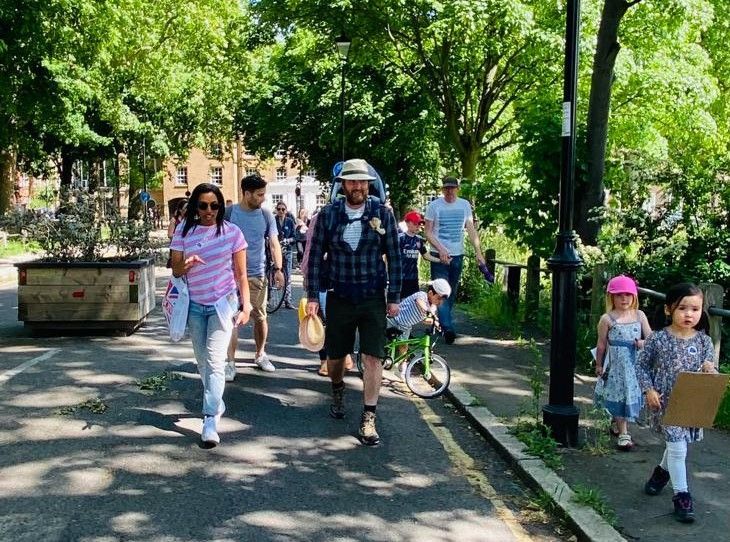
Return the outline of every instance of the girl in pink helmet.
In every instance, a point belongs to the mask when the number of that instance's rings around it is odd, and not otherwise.
[[[644,341],[652,332],[646,316],[638,307],[638,293],[636,283],[630,277],[619,275],[608,281],[606,297],[606,312],[600,319],[598,325],[598,338],[596,350],[596,375],[603,380],[603,392],[596,402],[611,414],[613,421],[611,427],[612,433],[618,436],[617,446],[620,450],[627,451],[631,450],[634,444],[628,430],[628,422],[636,420],[644,403],[636,375],[636,363],[637,351],[643,347]]]

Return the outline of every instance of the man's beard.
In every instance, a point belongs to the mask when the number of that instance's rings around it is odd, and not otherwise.
[[[350,192],[345,192],[346,202],[351,205],[359,205],[363,203],[367,197],[365,191],[358,190],[354,190]]]

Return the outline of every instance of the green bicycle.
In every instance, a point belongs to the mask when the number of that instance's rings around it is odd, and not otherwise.
[[[444,358],[433,352],[438,336],[438,327],[435,320],[428,333],[420,337],[405,339],[399,339],[401,332],[396,328],[390,328],[386,330],[387,342],[385,348],[385,354],[382,361],[384,369],[390,369],[395,365],[402,363],[406,364],[405,372],[401,373],[408,388],[416,395],[423,398],[435,398],[443,394],[448,388],[450,381],[450,369]],[[362,357],[358,348],[354,353],[356,365],[361,377],[363,373]],[[403,346],[407,347],[405,352],[398,354],[398,349]]]

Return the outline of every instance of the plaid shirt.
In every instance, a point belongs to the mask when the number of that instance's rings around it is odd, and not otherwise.
[[[307,267],[307,296],[310,301],[318,301],[318,291],[332,290],[344,297],[356,300],[379,295],[387,288],[387,303],[399,303],[402,278],[402,267],[397,225],[392,211],[383,205],[381,214],[382,220],[381,226],[385,231],[384,235],[377,233],[369,223],[372,217],[372,200],[368,199],[362,216],[362,233],[357,249],[353,251],[349,244],[343,239],[343,231],[349,223],[344,204],[338,205],[329,204],[321,212],[315,225],[310,245],[309,263]],[[339,216],[335,218],[331,234],[327,230],[331,213],[339,211]],[[382,255],[386,256],[388,265],[383,260]]]

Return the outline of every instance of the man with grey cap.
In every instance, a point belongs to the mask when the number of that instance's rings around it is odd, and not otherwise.
[[[364,445],[377,445],[380,439],[375,427],[376,411],[382,376],[382,360],[385,344],[386,314],[392,318],[399,313],[402,270],[397,223],[391,210],[376,197],[369,197],[370,183],[377,179],[368,163],[361,159],[351,159],[344,163],[336,180],[341,182],[344,196],[322,208],[314,227],[307,271],[307,314],[317,314],[319,290],[327,290],[327,322],[325,344],[329,358],[328,373],[331,379],[333,397],[329,415],[339,420],[345,416],[344,390],[345,357],[352,351],[356,332],[359,332],[363,366],[363,410],[358,436]]]
[[[442,278],[449,282],[453,293],[438,307],[438,316],[444,335],[444,341],[448,344],[452,344],[456,337],[452,314],[458,287],[463,268],[463,247],[464,229],[466,229],[470,241],[473,245],[478,263],[483,265],[485,261],[481,250],[480,241],[474,224],[471,206],[467,200],[458,197],[459,179],[447,175],[442,182],[443,196],[432,201],[428,206],[425,213],[425,235],[432,248],[432,255],[439,257],[439,262],[431,262],[431,280]]]

